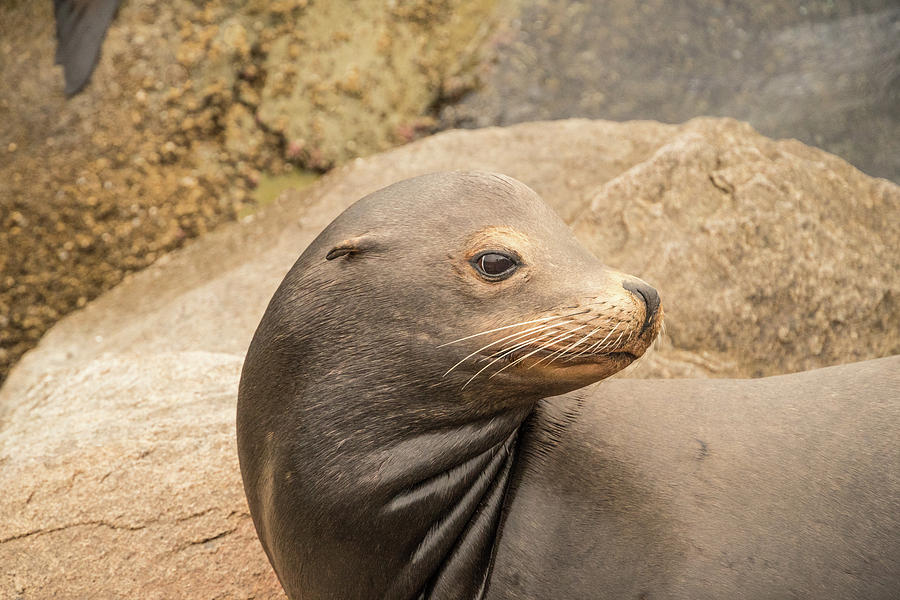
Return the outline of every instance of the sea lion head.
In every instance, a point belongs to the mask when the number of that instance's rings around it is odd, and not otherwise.
[[[278,329],[265,336],[270,345],[280,339],[285,350],[304,354],[300,359],[321,377],[368,380],[369,384],[446,391],[464,398],[484,398],[486,394],[511,401],[560,394],[610,376],[642,356],[659,332],[663,313],[656,290],[640,280],[605,267],[577,241],[565,223],[527,186],[507,176],[478,172],[453,172],[425,175],[391,185],[356,202],[326,228],[297,261],[270,306],[266,319]]]
[[[240,383],[237,416],[238,448],[246,495],[260,539],[289,597],[416,597],[443,567],[453,570],[489,554],[490,537],[468,537],[449,514],[483,508],[476,532],[494,531],[520,425],[540,399],[578,388],[613,374],[641,356],[658,333],[662,316],[658,295],[646,283],[606,268],[583,248],[560,218],[528,187],[506,176],[474,172],[431,174],[397,183],[359,200],[331,223],[301,255],[274,295],[249,347]],[[458,543],[469,549],[453,558],[451,548]]]

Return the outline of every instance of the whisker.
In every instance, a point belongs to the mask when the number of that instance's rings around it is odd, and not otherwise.
[[[491,375],[490,378],[492,378],[504,370],[526,359],[536,353],[544,349],[549,345],[561,339],[566,339],[572,335],[567,332],[563,332],[563,333],[548,341],[544,345],[525,355],[509,363]]]
[[[442,376],[445,377],[451,372],[465,361],[486,349],[509,339],[523,336],[533,332],[557,326],[557,323],[548,324],[544,322],[544,324],[533,327],[523,331],[514,333],[499,339],[486,345],[471,353],[455,364]]]
[[[476,373],[464,384],[463,389],[480,374],[493,365],[522,348],[544,339],[553,333],[546,333],[528,339],[500,352],[493,355],[493,359]]]
[[[653,342],[652,347],[656,352],[661,352],[663,348],[663,335],[661,330],[655,338]]]
[[[546,350],[547,347],[556,341],[564,341],[574,336],[574,332],[558,340],[551,340],[541,347],[537,349],[537,351]],[[530,369],[536,366],[548,358],[548,356],[552,356],[553,352],[551,354],[542,358],[528,367]]]
[[[513,346],[501,349],[486,357],[490,362],[476,372],[462,387],[463,389],[467,386],[480,374],[494,364],[522,348],[544,339],[554,332],[543,333],[573,322],[572,317],[592,312],[590,308],[585,308],[579,311],[524,321],[484,331],[467,336],[439,345],[438,348],[461,342],[467,340],[516,327],[540,323],[523,331],[518,331],[491,342],[472,352],[452,366],[443,376],[444,378],[468,360],[487,349],[503,342],[511,341],[516,342]],[[538,351],[557,341],[565,340],[572,336],[574,332],[587,326],[586,324],[571,332],[565,332],[546,342]],[[521,337],[530,336],[527,340],[521,341]],[[496,372],[498,373],[510,365],[506,365]],[[522,358],[527,358],[531,353]]]
[[[492,360],[478,371],[463,385],[461,389],[465,389],[477,376],[493,365],[500,361],[520,348],[525,347],[552,334],[542,334],[528,339],[523,342],[518,343],[509,349],[502,351]]]
[[[532,320],[520,322],[513,324],[485,331],[471,335],[439,345],[438,348],[453,344],[473,338],[518,326],[547,321],[556,318],[566,318],[562,316],[550,316]]]
[[[586,339],[588,339],[592,336],[603,327],[602,325],[594,329],[581,339],[570,347],[568,350],[570,350]],[[573,356],[566,358],[566,363],[584,354],[590,350],[588,346],[581,351]]]
[[[572,320],[549,324],[536,329],[533,333],[540,333],[548,330],[552,330],[562,326],[573,322]],[[549,333],[545,333],[527,340],[524,344],[516,342],[517,346],[512,347],[514,348],[531,343],[537,340],[547,337],[547,335],[555,335],[552,331]],[[508,353],[506,348],[501,349],[497,351],[485,358],[492,358],[498,355]]]
[[[623,330],[616,339],[615,341],[597,350],[599,353],[601,350],[605,350],[612,347],[616,347],[625,331]]]
[[[567,348],[563,348],[558,350],[543,358],[537,362],[533,364],[530,368],[536,366],[542,362],[549,359],[548,365],[550,364],[563,353],[569,349]],[[569,331],[573,335],[578,331],[588,326],[586,324]],[[584,339],[584,336],[581,339],[575,342],[575,344]]]
[[[567,352],[570,351],[585,340],[590,339],[591,336],[602,328],[602,325],[595,328],[588,333],[580,339],[567,348],[566,349]]]
[[[598,342],[594,343],[592,346],[587,349],[587,353],[591,353],[595,351],[600,346],[616,331],[621,324],[619,321],[613,328],[603,339]]]
[[[502,360],[503,356],[499,356],[491,361],[474,374],[462,387],[461,389],[465,389],[475,378],[487,369],[498,361]],[[513,350],[509,351],[512,352]]]
[[[502,359],[520,349],[528,346],[545,339],[549,335],[553,335],[553,333],[544,333],[544,334],[532,337],[518,342],[512,346],[500,350],[485,359]]]
[[[580,311],[559,315],[555,315],[516,323],[481,332],[460,338],[437,346],[438,348],[453,344],[473,338],[485,335],[506,329],[534,323],[544,322],[554,319],[565,319],[590,312],[590,309],[585,309]]]

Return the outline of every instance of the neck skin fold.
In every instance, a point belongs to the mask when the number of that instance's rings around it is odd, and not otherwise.
[[[485,588],[519,439],[519,427],[534,407],[530,403],[513,405],[471,422],[438,407],[448,405],[435,397],[429,402],[374,400],[366,400],[381,405],[381,414],[393,416],[372,422],[366,432],[355,431],[353,436],[319,442],[327,455],[313,458],[305,465],[295,465],[301,480],[333,482],[319,490],[289,489],[291,505],[302,504],[303,513],[317,519],[281,539],[291,545],[300,542],[307,557],[316,556],[317,567],[306,569],[296,588],[327,591],[325,597],[405,599],[480,598]],[[330,423],[330,430],[344,437],[351,422],[360,422],[352,406],[344,423],[336,423],[316,414],[318,404],[304,410],[306,423]],[[422,411],[403,411],[410,406],[429,406],[428,416],[444,415],[423,428]],[[312,582],[326,569],[330,571],[327,581]],[[328,439],[328,432],[318,431],[313,439]],[[329,405],[347,407],[347,402],[337,401]]]
[[[417,546],[397,575],[385,598],[395,599],[416,598],[480,598],[485,588],[519,437],[519,426],[527,415],[528,411],[513,411],[495,418],[449,430],[428,434],[426,442],[431,448],[405,477],[415,472],[426,475],[408,487],[402,487],[384,507],[382,512],[390,518],[413,523],[416,516],[426,516],[427,527],[422,528]],[[460,441],[466,445],[466,453],[452,464],[445,461]],[[434,465],[432,473],[423,468],[429,464]],[[400,457],[406,453],[400,448]]]

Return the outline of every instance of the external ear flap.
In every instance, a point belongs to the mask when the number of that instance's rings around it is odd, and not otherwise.
[[[328,252],[325,258],[329,261],[346,255],[353,255],[368,251],[375,247],[374,239],[368,233],[360,236],[349,238],[339,243]]]

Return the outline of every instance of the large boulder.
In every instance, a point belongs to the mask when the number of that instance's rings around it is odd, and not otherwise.
[[[675,348],[717,356],[721,373],[731,376],[765,376],[900,353],[900,254],[897,250],[900,227],[900,187],[885,180],[870,178],[842,160],[794,140],[772,141],[733,121],[695,121],[665,142],[649,159],[603,185],[574,223],[575,232],[596,255],[625,271],[640,274],[663,290],[669,340]]]
[[[0,598],[275,598],[284,596],[258,542],[243,494],[237,460],[234,430],[234,403],[241,358],[233,355],[194,352],[175,354],[101,357],[82,367],[60,370],[41,378],[23,398],[0,437]]]
[[[330,220],[356,199],[396,180],[441,169],[499,170],[532,185],[572,225],[581,239],[609,264],[649,280],[661,290],[669,328],[656,352],[629,373],[633,376],[743,376],[781,373],[900,352],[900,259],[893,245],[900,218],[900,188],[886,181],[869,178],[840,159],[793,141],[771,141],[732,120],[702,119],[677,126],[646,122],[622,123],[576,120],[443,134],[345,166],[306,193],[286,195],[265,210],[217,232],[152,266],[56,325],[13,370],[0,396],[0,597],[268,598],[281,593],[253,531],[242,493],[234,443],[234,405],[242,355],[275,287],[301,251]]]

